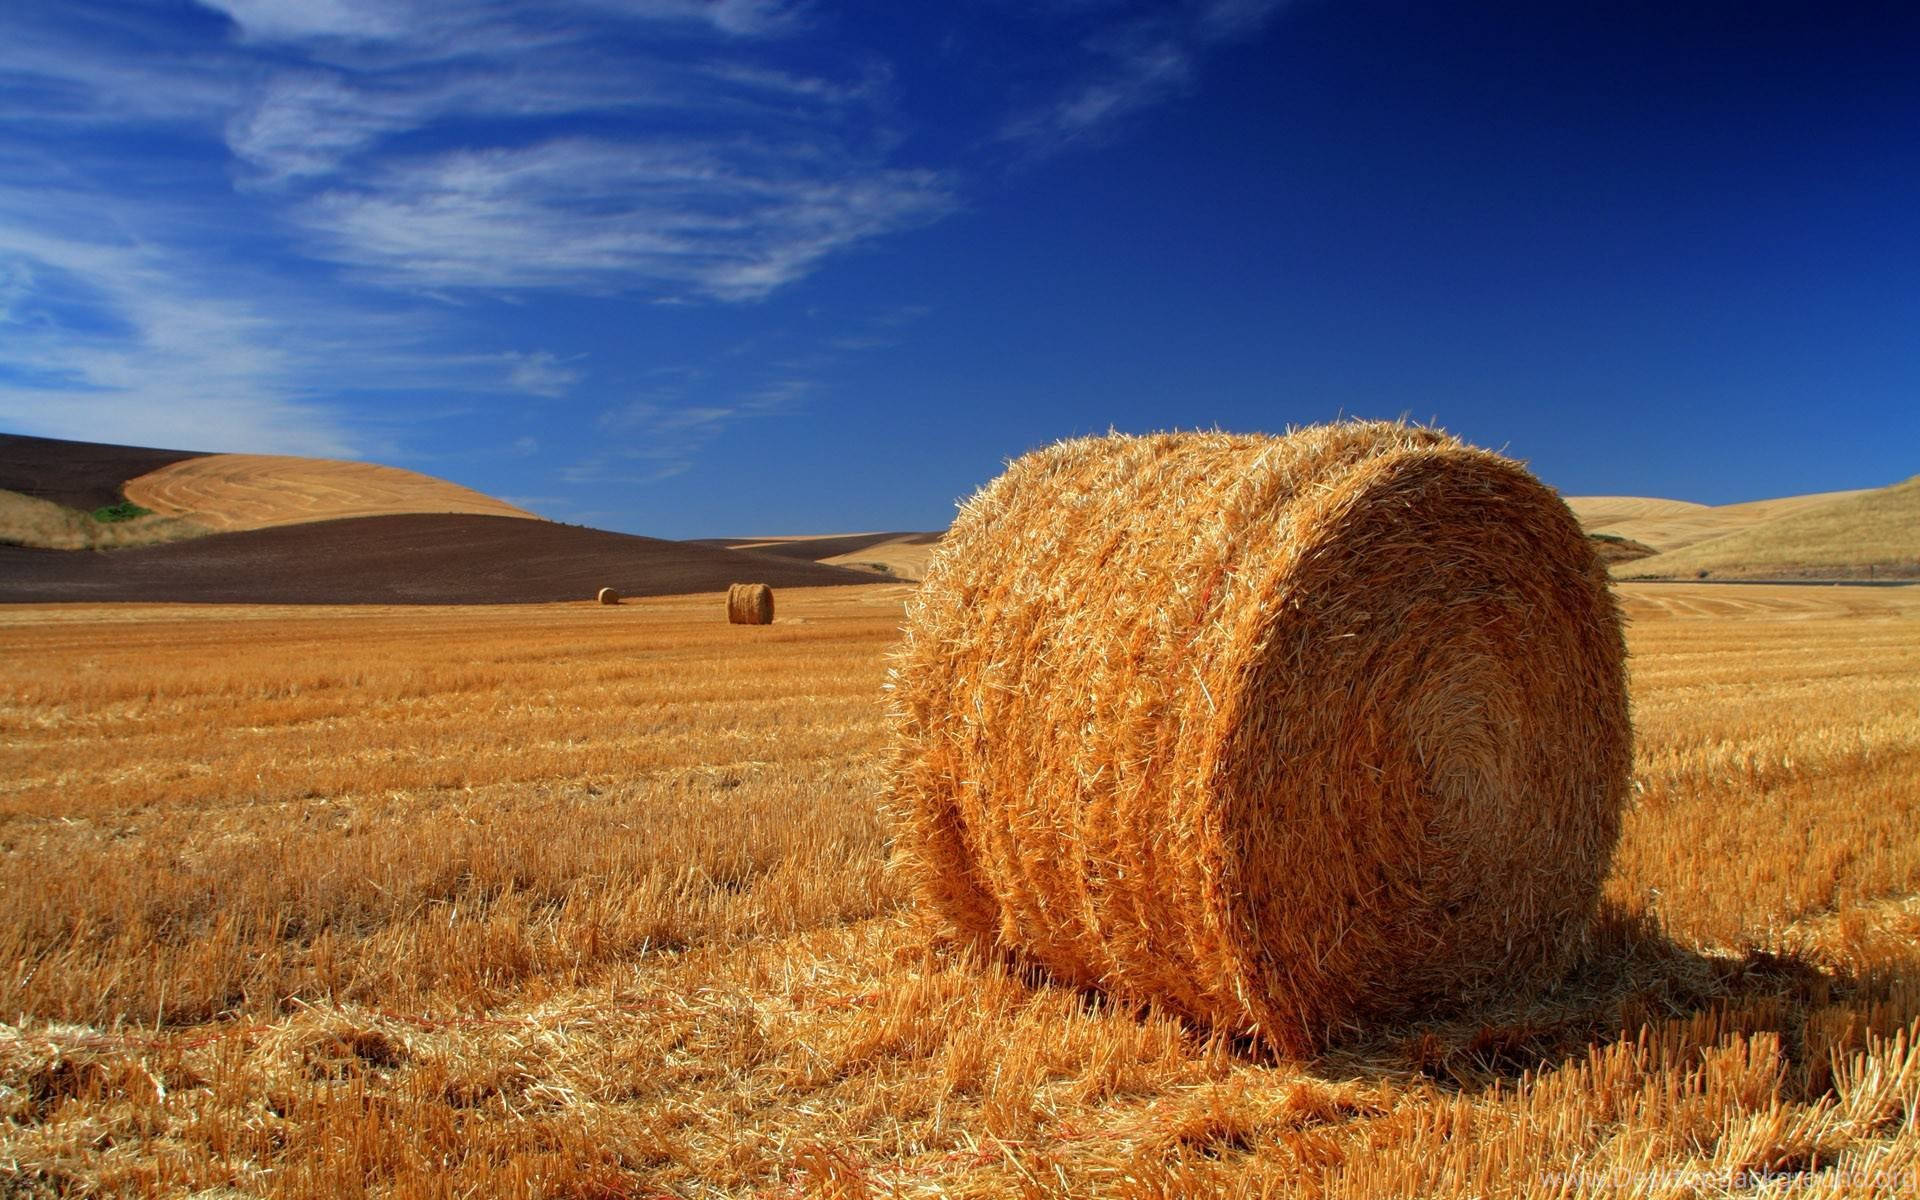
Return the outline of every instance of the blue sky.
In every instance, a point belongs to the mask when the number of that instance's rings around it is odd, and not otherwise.
[[[1910,4],[1370,2],[1366,0],[1057,1],[855,5],[754,0],[205,0],[201,3],[11,0],[0,8],[0,430],[139,444],[369,458],[450,477],[559,519],[663,536],[935,527],[1007,457],[1073,433],[1205,426],[1269,430],[1346,415],[1417,417],[1521,457],[1563,490],[1724,501],[1892,482],[1920,470],[1920,27]]]

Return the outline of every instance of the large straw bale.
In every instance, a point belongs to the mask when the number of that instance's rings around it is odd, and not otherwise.
[[[618,605],[621,601],[621,597],[617,590],[611,587],[601,587],[596,595],[597,602],[602,605]]]
[[[1630,738],[1620,621],[1602,569],[1566,505],[1518,464],[1429,429],[1355,421],[1278,437],[1202,433],[1074,439],[1023,457],[964,505],[913,601],[895,667],[895,783],[902,860],[924,898],[969,937],[1079,983],[1150,1001],[1295,1056],[1429,1006],[1532,993],[1561,977],[1587,928],[1615,844],[1629,782]]]
[[[760,625],[771,624],[773,620],[773,596],[771,588],[767,585],[758,583],[737,583],[730,585],[727,596],[727,614],[730,623]]]

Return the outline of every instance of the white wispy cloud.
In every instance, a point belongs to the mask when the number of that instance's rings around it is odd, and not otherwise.
[[[1289,0],[1208,0],[1199,10],[1198,33],[1202,41],[1209,42],[1246,37],[1258,33],[1275,14],[1287,4]]]
[[[508,368],[507,383],[514,391],[547,398],[562,397],[585,377],[585,371],[562,360],[550,352],[537,351],[532,353],[510,352],[502,357]]]
[[[0,325],[25,323],[25,312],[15,313],[33,292],[35,281],[31,266],[23,258],[10,261],[0,261]]]
[[[1193,84],[1201,57],[1214,46],[1255,35],[1288,0],[1197,0],[1149,15],[1101,25],[1083,40],[1082,48],[1092,65],[1047,104],[1014,114],[1002,128],[1002,137],[1045,154],[1109,129],[1124,117],[1169,100]]]
[[[383,93],[367,86],[350,84],[339,76],[315,72],[288,71],[266,82],[256,99],[229,117],[224,130],[226,143],[237,157],[259,168],[269,182],[330,174],[345,160],[388,135],[418,127],[438,104],[417,94]]]
[[[733,36],[760,36],[792,30],[802,19],[799,6],[774,0],[560,0],[539,4],[513,3],[506,0],[469,0],[455,5],[436,0],[198,0],[203,6],[226,14],[249,39],[272,42],[298,42],[316,39],[356,42],[432,43],[445,52],[471,49],[476,42],[492,43],[504,30],[532,30],[560,15],[596,14],[635,21],[703,27]]]
[[[661,371],[658,384],[602,411],[595,422],[604,435],[602,448],[557,472],[560,480],[572,484],[606,483],[651,484],[688,472],[705,449],[744,422],[790,414],[818,395],[822,389],[817,379],[789,377],[765,379],[749,384],[717,385],[704,371]]]
[[[185,48],[163,45],[136,10],[118,15],[88,13],[89,21],[75,26],[33,19],[30,13],[15,13],[0,5],[0,75],[10,86],[0,90],[0,116],[11,122],[61,126],[126,123],[216,123],[232,110],[238,88],[231,72],[232,58],[217,48]]]
[[[582,6],[649,21],[671,21],[709,26],[715,30],[737,36],[762,36],[789,33],[805,25],[809,6],[796,0],[582,0]]]
[[[349,268],[357,279],[416,292],[558,290],[736,301],[756,300],[805,276],[837,250],[936,218],[955,207],[954,180],[935,170],[890,165],[865,130],[885,90],[886,72],[870,65],[841,80],[721,55],[734,40],[772,36],[796,27],[799,9],[759,0],[552,0],[548,3],[443,5],[422,0],[206,0],[234,20],[245,37],[292,47],[306,63],[272,68],[223,125],[226,144],[270,186],[295,184],[284,213],[304,234],[307,252]],[[690,60],[610,55],[597,38],[554,18],[587,14],[648,26],[677,26],[723,39]],[[528,138],[517,121],[641,111],[655,130],[687,126],[674,134],[601,133],[592,137]],[[457,151],[396,153],[391,143],[445,119],[490,120],[477,145],[470,125]]]
[[[691,454],[672,455],[657,453],[643,449],[628,449],[619,451],[599,453],[555,471],[555,478],[561,483],[576,487],[608,484],[647,485],[662,482],[687,473],[694,466]]]
[[[385,4],[375,0],[202,0],[203,6],[225,13],[248,36],[268,41],[320,37],[362,38],[375,39],[391,37],[408,28],[405,18],[412,15],[404,3]]]
[[[165,250],[135,243],[74,237],[22,226],[13,213],[0,212],[0,258],[8,278],[24,282],[0,320],[0,423],[11,429],[74,439],[207,449],[341,456],[354,454],[362,446],[336,411],[314,400],[296,380],[295,365],[277,337],[278,323],[247,302],[207,290],[193,281],[193,271]],[[56,311],[50,302],[62,293],[86,298],[85,311]]]
[[[183,48],[134,23],[94,46],[59,24],[29,19],[15,29],[0,15],[0,68],[21,68],[37,83],[28,121],[195,122],[223,139],[246,185],[280,192],[280,214],[308,251],[353,270],[356,278],[411,291],[532,288],[653,294],[657,298],[757,299],[806,275],[838,250],[938,216],[954,207],[954,182],[946,173],[886,162],[887,144],[872,133],[886,100],[886,71],[869,60],[840,76],[778,67],[733,50],[804,27],[804,9],[772,0],[496,0],[448,6],[433,0],[201,0],[233,21],[234,38]],[[544,121],[590,117],[606,128],[589,138],[537,137]],[[422,136],[451,121],[460,125],[459,150],[421,154],[415,147],[449,139]],[[607,120],[646,112],[646,123]]]
[[[200,449],[354,457],[402,454],[384,407],[371,413],[356,412],[351,400],[360,393],[417,394],[444,406],[449,396],[563,396],[586,375],[579,361],[542,350],[447,354],[443,316],[433,309],[373,308],[315,300],[304,288],[191,248],[141,235],[139,217],[154,215],[127,201],[0,182],[0,427],[52,436]],[[408,425],[435,420],[435,412],[410,406]],[[185,234],[163,221],[176,240]]]
[[[454,152],[386,165],[361,184],[333,187],[300,207],[297,218],[311,235],[311,250],[386,285],[424,289],[550,289],[702,295],[721,300],[753,300],[799,278],[837,249],[940,216],[956,202],[943,176],[926,170],[868,167],[833,160],[831,148],[805,144],[632,143],[570,138],[521,148]]]

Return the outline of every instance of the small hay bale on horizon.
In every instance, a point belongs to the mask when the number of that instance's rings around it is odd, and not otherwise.
[[[1298,1059],[1369,1029],[1425,1013],[1536,994],[1560,980],[1588,932],[1628,799],[1631,746],[1621,624],[1603,567],[1563,500],[1518,464],[1429,429],[1353,421],[1274,437],[1204,433],[1078,438],[1024,456],[965,503],[913,599],[893,668],[892,808],[897,815],[899,862],[922,901],[979,947],[1048,969],[1057,979],[1147,1001]]]
[[[611,587],[601,587],[596,596],[597,603],[604,605],[617,605],[621,603],[621,597],[618,591]]]
[[[727,595],[727,616],[730,624],[768,625],[773,622],[774,607],[772,590],[768,585],[757,583],[737,583],[730,585]]]

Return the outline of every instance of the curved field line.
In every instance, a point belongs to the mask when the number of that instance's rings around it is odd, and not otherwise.
[[[218,531],[242,530],[351,517],[420,513],[457,513],[535,518],[533,514],[469,488],[412,471],[367,463],[273,455],[219,454],[168,465],[126,483],[127,499],[162,514],[188,516]]]
[[[1776,618],[1784,619],[1879,618],[1911,621],[1920,618],[1920,588],[1891,588],[1887,589],[1756,584],[1752,585],[1639,583],[1625,582],[1614,585],[1624,612],[1635,621],[1677,618]]]

